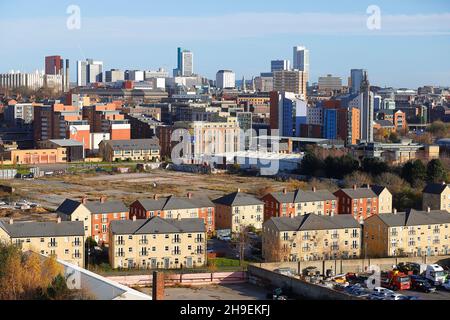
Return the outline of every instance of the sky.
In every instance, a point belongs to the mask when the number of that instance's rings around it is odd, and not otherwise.
[[[423,85],[435,85],[450,86],[450,0],[352,0],[317,0],[313,1],[293,0],[191,0],[131,0],[125,1],[107,0],[35,0],[0,0],[0,73],[15,70],[30,72],[44,68],[44,55],[60,55],[71,60],[71,81],[75,80],[75,61],[89,58],[104,61],[104,71],[113,68],[155,70],[162,67],[171,72],[176,66],[176,50],[178,46],[194,51],[194,72],[213,79],[219,69],[232,69],[238,79],[249,78],[270,71],[270,61],[276,59],[292,59],[292,48],[296,45],[305,45],[310,51],[310,82],[316,82],[319,76],[330,74],[342,77],[345,83],[352,68],[367,68],[372,85],[416,88]],[[73,4],[79,8],[79,17],[72,9]]]

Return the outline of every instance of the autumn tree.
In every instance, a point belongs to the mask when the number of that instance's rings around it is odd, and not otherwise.
[[[344,181],[343,182],[345,187],[350,187],[355,186],[353,185],[359,186],[367,184],[372,184],[372,177],[364,172],[356,171],[351,174],[344,177]]]

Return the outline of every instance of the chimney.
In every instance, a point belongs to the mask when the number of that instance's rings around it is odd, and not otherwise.
[[[355,185],[353,185],[353,189],[356,190],[357,188],[357,186]]]
[[[316,192],[317,190],[318,189],[314,186],[312,189],[313,192]]]
[[[12,225],[14,222],[13,218],[10,218],[9,220],[9,224]]]
[[[431,212],[431,208],[429,207],[427,207],[427,212],[430,213]]]
[[[81,200],[82,205],[83,204],[86,204],[87,202],[87,197],[85,196],[83,196]]]
[[[283,194],[287,194],[287,189],[285,188],[283,188]]]
[[[396,215],[397,214],[397,210],[395,207],[393,210],[393,214]]]
[[[153,200],[158,200],[158,195],[156,194],[154,194],[153,198],[155,199]]]
[[[133,215],[132,221],[133,220],[135,222],[137,220],[136,215]]]
[[[190,193],[187,193],[187,197],[188,199],[192,199],[192,193],[188,192]]]
[[[61,217],[58,217],[57,220],[57,224],[60,224],[61,222]]]
[[[181,214],[178,214],[177,216],[177,220],[180,221],[181,219]]]
[[[105,197],[107,196],[101,196],[100,198],[100,202],[103,203],[105,203],[107,198]]]

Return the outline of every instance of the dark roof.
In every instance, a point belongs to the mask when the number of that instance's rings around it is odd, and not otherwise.
[[[57,208],[56,212],[59,213],[61,213],[66,215],[70,215],[80,206],[81,202],[69,199],[67,199]]]
[[[103,203],[100,201],[88,201],[85,205],[88,210],[93,214],[100,214],[113,213],[128,212],[129,210],[122,201],[113,200],[109,201],[108,200]]]
[[[214,200],[212,201],[215,203],[224,205],[229,206],[243,206],[258,205],[262,205],[265,203],[260,200],[254,196],[239,192],[234,192]]]
[[[336,200],[336,196],[328,190],[305,191],[301,190],[295,190],[297,191],[284,193],[285,192],[276,192],[271,194],[278,202],[283,203],[291,203],[308,202],[321,201],[332,200]]]
[[[394,127],[394,123],[392,121],[386,120],[375,120],[375,123],[379,124],[382,127]]]
[[[104,141],[105,144],[110,146],[113,150],[119,150],[117,151],[124,150],[159,150],[160,148],[159,141],[156,137],[151,139],[142,139],[120,140],[112,140]]]
[[[146,199],[136,200],[143,206],[145,210],[150,211],[161,210],[193,209],[196,208],[203,208],[214,207],[214,204],[208,198],[204,197],[199,197],[185,198],[173,196],[168,196],[170,197],[166,197],[155,199]]]
[[[110,229],[113,234],[158,234],[175,233],[198,232],[206,232],[206,228],[203,219],[198,218],[182,219],[163,219],[159,217],[153,217],[146,220],[121,220],[112,221],[110,224]]]
[[[59,223],[53,222],[17,222],[15,221],[11,224],[0,221],[0,225],[12,238],[39,237],[50,237],[73,236],[84,236],[84,226],[83,222],[79,221],[63,221]]]
[[[445,189],[449,185],[442,183],[429,183],[431,184],[427,184],[423,191],[423,193],[437,194],[441,194]]]
[[[357,189],[352,188],[348,188],[340,189],[341,190],[352,199],[369,198],[373,198],[377,197],[377,194],[370,188],[365,187],[363,188],[355,188]]]
[[[431,210],[430,212],[422,211],[418,211],[411,209],[406,212],[401,213],[397,213],[383,214],[377,215],[385,224],[391,227],[400,226],[411,226],[424,225],[443,224],[450,223],[450,215],[447,211],[439,210]]]
[[[385,186],[375,185],[371,185],[370,187],[374,193],[378,196],[386,189],[390,192]]]
[[[313,214],[306,214],[308,215],[298,216],[293,218],[285,217],[274,217],[270,219],[275,226],[279,231],[299,231],[318,230],[337,229],[356,228],[360,228],[360,224],[350,215],[346,215],[324,216]]]

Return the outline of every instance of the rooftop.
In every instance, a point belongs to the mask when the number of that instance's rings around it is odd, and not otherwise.
[[[263,205],[264,203],[253,195],[249,195],[238,191],[238,192],[231,193],[217,199],[213,200],[214,203],[229,206],[242,206],[259,205]]]
[[[75,221],[62,221],[58,223],[56,222],[19,222],[13,221],[12,224],[8,222],[0,221],[0,228],[4,229],[12,238],[39,237],[51,237],[74,236],[84,236],[84,227],[83,222]]]
[[[267,223],[272,222],[279,231],[298,231],[339,229],[356,228],[360,228],[360,224],[350,215],[322,216],[314,214],[306,214],[308,215],[298,216],[294,218],[286,217],[275,217],[270,219]]]
[[[110,229],[113,234],[121,235],[136,234],[157,234],[178,233],[197,232],[202,233],[206,231],[204,220],[200,218],[184,219],[163,219],[159,217],[153,217],[146,220],[135,220],[137,221],[130,220],[112,221],[110,224]]]
[[[411,209],[405,212],[400,213],[381,214],[377,216],[387,225],[391,227],[400,226],[413,226],[422,225],[445,224],[450,223],[450,215],[447,211],[439,210],[431,210],[430,212],[424,211],[418,211]]]

